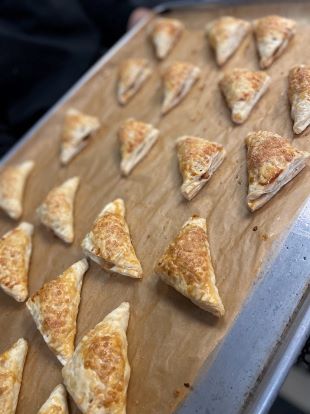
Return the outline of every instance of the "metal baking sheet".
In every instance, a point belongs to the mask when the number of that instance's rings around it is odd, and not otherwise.
[[[305,243],[309,220],[304,209],[302,214],[288,234],[286,241],[274,259],[260,276],[239,316],[219,347],[209,357],[205,366],[201,370],[188,397],[179,408],[179,413],[214,413],[221,412],[237,413],[248,409],[252,412],[263,412],[271,401],[276,391],[275,384],[279,385],[293,358],[300,346],[309,326],[309,315],[304,310],[307,306],[302,304],[306,294],[309,276],[309,270],[306,251],[310,247]],[[106,63],[124,48],[126,56],[126,48],[135,36],[142,32],[145,22],[141,22],[134,30],[127,35],[102,59],[86,75],[26,136],[18,146],[6,158],[5,162],[15,158],[27,144],[31,146],[32,139],[36,134],[36,142],[44,150],[44,144],[38,140],[39,133],[55,119],[55,136],[60,132],[59,122],[63,105],[67,106],[69,101],[78,102],[80,98],[76,97],[89,81],[100,72]],[[212,5],[212,16],[225,13],[234,14],[239,8],[223,8]],[[49,377],[59,381],[59,373],[51,363],[52,357],[43,345],[48,363],[52,371]],[[43,346],[30,320],[26,320],[36,347]],[[134,396],[130,393],[130,406],[128,412],[133,414],[139,407],[139,412],[148,414],[155,411],[147,411],[138,405],[134,410],[132,403]],[[42,393],[36,392],[35,400],[31,404],[37,406],[43,399]],[[82,327],[78,332],[78,336],[87,330],[80,314],[79,323]],[[291,4],[289,10],[299,11],[302,20],[302,7]],[[27,397],[22,393],[18,414],[23,412],[22,404]],[[99,283],[98,268],[92,267],[93,276],[98,278],[95,283]],[[51,384],[43,384],[44,396],[47,396]],[[290,121],[287,113],[285,114],[286,127],[290,126]],[[37,287],[41,284],[40,280],[30,282]],[[55,269],[55,274],[48,272],[48,279],[58,274]],[[170,233],[175,232],[177,225],[169,228]],[[201,14],[199,21],[200,26],[204,21]],[[74,255],[81,254],[77,246]],[[276,381],[270,381],[276,372]],[[59,253],[64,254],[64,249],[59,248]],[[53,266],[60,267],[54,259]],[[268,5],[265,10],[269,10],[274,6]],[[43,243],[48,239],[45,235],[42,239]],[[178,10],[183,12],[184,3]],[[284,363],[282,355],[288,356]],[[197,20],[193,19],[191,23],[195,25]],[[274,367],[269,373],[268,366]],[[208,13],[209,8],[205,8],[204,13]],[[58,150],[54,149],[52,155],[56,154]],[[199,211],[204,211],[202,204]],[[182,300],[175,296],[179,303]],[[199,203],[194,207],[199,209]],[[268,323],[269,330],[265,330]],[[230,128],[230,123],[225,121]],[[88,101],[92,107],[92,102]]]

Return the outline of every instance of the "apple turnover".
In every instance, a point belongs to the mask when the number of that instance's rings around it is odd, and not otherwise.
[[[15,228],[4,235],[0,240],[0,286],[4,292],[11,296],[18,302],[24,302],[28,296],[28,276],[29,266],[32,250],[32,244],[33,224],[22,222]]]
[[[11,218],[16,220],[20,218],[22,214],[23,210],[23,204],[22,206],[24,191],[27,179],[34,166],[34,161],[25,161],[17,165],[8,166],[4,168],[0,175],[0,208],[6,212]]]
[[[269,68],[277,58],[282,55],[288,44],[295,34],[296,30],[296,25],[295,21],[276,15],[270,15],[254,21],[254,32],[256,40],[258,52],[260,57],[260,67],[263,69]]]
[[[261,98],[267,90],[270,84],[271,80],[270,76],[266,73],[262,71],[257,71],[255,72],[242,69],[234,69],[224,75],[220,82],[220,88],[232,113],[232,121],[238,124],[244,123],[247,119],[256,104]]]
[[[52,189],[48,194],[43,202],[37,210],[37,212],[42,223],[48,228],[52,230],[54,234],[67,243],[72,243],[74,239],[74,216],[73,212],[75,195],[79,184],[79,177],[74,177],[67,180],[59,186]]]
[[[72,357],[62,370],[63,377],[65,386],[82,413],[121,414],[126,414],[127,389],[130,376],[130,368],[127,355],[127,338],[126,334],[129,318],[129,303],[123,302],[121,305],[110,313],[81,339]]]
[[[154,45],[157,57],[160,59],[164,59],[170,52],[178,41],[182,34],[184,30],[184,26],[179,20],[167,18],[157,18],[154,23],[151,34],[152,41]]]
[[[211,47],[214,49],[217,64],[220,66],[224,64],[236,51],[239,47],[242,41],[249,32],[252,25],[247,21],[229,16],[223,16],[211,22],[207,27],[207,37]]]
[[[293,129],[296,134],[300,134],[309,126],[310,122],[310,66],[301,65],[293,67],[289,74],[289,87],[288,92],[289,98],[291,105],[291,116],[294,122]]]
[[[164,98],[161,111],[163,115],[167,113],[181,102],[190,91],[194,84],[200,76],[200,69],[196,66],[190,63],[182,62],[175,62],[177,63],[170,64],[166,70],[163,76]]]
[[[49,348],[53,351],[60,362],[64,365],[69,360],[73,353],[74,349],[74,341],[76,333],[76,322],[80,300],[80,294],[84,275],[88,268],[87,259],[83,259],[71,265],[68,269],[55,279],[45,283],[42,288],[29,298],[26,304],[35,322],[37,327]]]
[[[222,145],[197,137],[188,136],[184,136],[177,139],[176,144],[180,171],[183,178],[183,183],[181,187],[181,193],[186,199],[191,200],[209,180],[213,174],[221,164],[223,161],[226,153]]]
[[[14,414],[16,410],[21,385],[24,366],[28,349],[28,345],[25,339],[21,338],[16,342],[5,352],[0,355],[0,376],[1,380],[0,397],[0,413],[5,414]]]
[[[140,262],[137,258],[130,236],[129,229],[125,219],[125,205],[123,199],[117,199],[106,205],[100,213],[94,223],[91,229],[82,242],[82,246],[84,253],[104,269],[110,272],[116,273],[134,278],[142,278],[143,274]]]
[[[249,184],[247,200],[248,208],[252,211],[257,210],[270,200],[282,187],[290,181],[305,167],[306,163],[310,156],[310,153],[296,149],[292,146],[288,140],[275,133],[267,131],[257,131],[249,133],[246,139],[247,153],[248,180]]]
[[[169,245],[155,268],[156,272],[164,282],[171,286],[190,300],[195,304],[204,310],[208,311],[218,317],[224,316],[225,311],[216,284],[216,280],[211,258],[207,234],[206,219],[197,216],[193,216],[185,223],[176,237]]]

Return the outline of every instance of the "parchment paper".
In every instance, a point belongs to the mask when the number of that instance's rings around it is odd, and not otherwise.
[[[248,213],[245,200],[247,189],[244,137],[253,129],[267,129],[293,139],[292,125],[287,98],[287,73],[292,64],[310,62],[310,47],[309,4],[299,5],[295,3],[278,6],[253,6],[172,12],[172,16],[179,18],[187,25],[187,31],[166,62],[159,64],[143,29],[124,47],[63,107],[10,159],[10,163],[28,159],[35,159],[36,165],[27,186],[23,219],[36,224],[29,281],[31,295],[46,281],[54,278],[82,256],[80,242],[103,206],[117,197],[124,197],[127,209],[127,219],[136,251],[146,274],[142,282],[121,276],[109,275],[92,262],[85,277],[78,320],[77,341],[109,312],[126,299],[131,305],[131,317],[128,331],[129,355],[132,372],[128,393],[128,414],[164,414],[172,412],[188,391],[202,365],[232,325],[274,243],[290,225],[309,193],[310,168],[308,167],[264,207],[254,214]],[[271,88],[256,107],[247,122],[241,126],[234,126],[217,85],[223,72],[217,68],[204,36],[205,23],[222,14],[230,14],[251,20],[268,13],[276,13],[298,19],[298,32],[285,53],[268,71],[272,77]],[[153,266],[170,240],[174,237],[185,220],[194,213],[207,217],[209,240],[220,293],[226,309],[226,316],[220,321],[199,309],[172,289],[160,282],[153,272]],[[30,347],[25,367],[17,414],[35,414],[54,388],[61,380],[61,366],[45,344],[24,304],[19,304],[0,291],[0,349],[1,353],[22,335],[29,340]],[[174,145],[175,139],[184,134],[198,135],[223,144],[227,151],[227,158],[211,180],[192,202],[185,201],[180,194],[181,182]],[[77,194],[75,214],[75,241],[73,246],[66,246],[38,223],[35,210],[51,188],[74,175],[81,176],[81,185]],[[159,142],[128,178],[121,178],[119,169],[120,157],[116,134],[120,122],[131,116],[152,123],[161,130]],[[64,111],[71,106],[99,117],[102,125],[85,150],[67,167],[59,167],[59,141]],[[176,59],[194,62],[202,68],[202,78],[184,102],[162,119],[159,114],[162,97],[160,73],[165,63]],[[118,106],[115,96],[117,66],[125,57],[142,56],[149,58],[154,66],[154,73],[140,93],[124,109]],[[252,37],[248,36],[237,53],[226,65],[225,70],[236,67],[258,69],[258,61]],[[310,130],[293,140],[297,147],[310,150]],[[16,224],[1,213],[0,220],[1,235]],[[71,413],[79,412],[71,400]]]

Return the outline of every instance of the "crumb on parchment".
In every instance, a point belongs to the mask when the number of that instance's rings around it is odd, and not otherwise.
[[[177,390],[174,390],[173,394],[175,398],[178,398],[180,395],[181,391],[179,389],[175,389]]]

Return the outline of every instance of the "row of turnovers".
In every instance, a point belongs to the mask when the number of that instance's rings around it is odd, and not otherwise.
[[[248,174],[248,186],[247,205],[250,210],[254,211],[266,204],[281,188],[301,172],[310,156],[310,153],[294,148],[288,140],[275,133],[264,131],[250,132],[246,138]],[[91,229],[82,242],[82,246],[84,253],[106,270],[136,278],[142,278],[143,271],[132,244],[128,226],[125,219],[125,204],[120,198],[102,208]],[[179,165],[183,178],[181,191],[185,198],[190,200],[200,191],[223,161],[225,156],[225,151],[222,145],[197,137],[185,136],[177,139],[176,144]],[[25,301],[28,295],[28,270],[31,251],[31,238],[34,225],[22,222],[19,226],[5,234],[0,241],[0,286],[18,301]],[[79,177],[73,177],[51,190],[37,210],[41,222],[66,243],[72,243],[74,239],[74,201],[79,182]],[[6,174],[10,173],[14,180],[19,191],[15,193],[11,191],[7,206],[18,206],[18,212],[22,209],[22,190],[25,184],[29,169],[25,170],[24,165],[29,166],[31,162],[27,161],[19,165],[8,167]],[[12,216],[12,210],[5,210]],[[0,185],[0,194],[3,186]],[[10,190],[15,188],[11,185]]]

